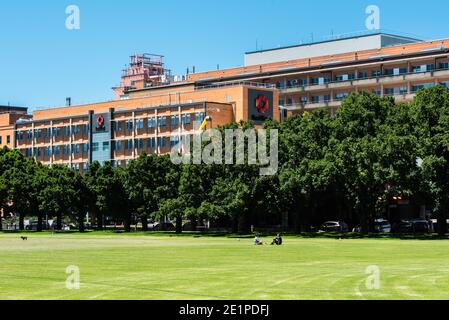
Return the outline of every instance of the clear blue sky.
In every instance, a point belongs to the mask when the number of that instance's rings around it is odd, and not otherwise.
[[[330,35],[365,30],[365,8],[373,3],[381,8],[381,28],[415,35],[426,39],[449,38],[449,2],[441,0],[418,1],[392,0],[363,1],[359,0],[329,1],[271,0],[134,0],[121,1],[101,0],[45,0],[35,1],[15,0],[1,3],[0,11],[0,104],[25,105],[32,109],[65,105],[65,97],[71,96],[75,104],[112,99],[111,87],[119,83],[121,71],[132,53],[156,53],[165,55],[167,67],[173,70],[174,74],[184,74],[187,67],[195,65],[198,72],[216,69],[217,63],[223,68],[243,65],[243,53],[256,49],[256,40],[260,49],[295,44],[303,40],[310,40],[312,32],[315,40]],[[66,7],[72,4],[79,6],[81,13],[81,30],[70,31],[65,28]]]

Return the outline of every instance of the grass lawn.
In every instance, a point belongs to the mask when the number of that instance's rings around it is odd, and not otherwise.
[[[281,247],[264,246],[254,247],[251,239],[240,239],[220,237],[205,237],[195,238],[191,236],[175,237],[156,235],[79,234],[27,234],[29,241],[22,241],[19,234],[0,234],[0,299],[202,299],[360,299],[449,299],[449,241],[439,240],[380,240],[360,239],[350,240],[285,238],[285,245]],[[66,290],[66,268],[69,264],[80,267],[81,290]],[[365,283],[367,277],[366,268],[373,265],[378,266],[380,270],[381,286],[380,290],[367,290]]]

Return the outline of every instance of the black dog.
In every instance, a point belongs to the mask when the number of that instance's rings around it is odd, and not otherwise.
[[[22,235],[21,239],[24,241],[27,241],[28,239],[28,237],[23,237]]]

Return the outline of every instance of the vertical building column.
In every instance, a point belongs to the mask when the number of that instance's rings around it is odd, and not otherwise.
[[[37,157],[35,157],[35,124],[36,123],[32,122],[31,137],[32,142],[31,151],[32,152],[31,157],[36,160],[37,160]]]
[[[137,133],[136,123],[135,112],[132,112],[132,124],[133,128],[132,133],[132,143],[133,147],[132,158],[135,159],[136,159],[136,154],[137,154],[136,150],[137,150],[135,143],[136,139],[136,131]]]
[[[182,107],[180,106],[178,107],[179,123],[178,131],[179,135],[179,141],[181,141],[181,137],[184,130],[184,125],[182,119]]]
[[[155,134],[156,152],[158,154],[160,154],[160,149],[158,141],[159,131],[159,116],[158,109],[155,109],[155,126],[156,126],[155,130]]]
[[[92,164],[93,160],[93,119],[94,111],[90,110],[88,116],[89,121],[88,126],[89,124],[88,142],[89,146],[88,155],[88,161],[89,165]]]
[[[53,163],[53,156],[54,158],[53,149],[53,141],[54,137],[53,130],[53,120],[51,120],[50,123],[50,165],[54,164]]]
[[[73,143],[73,131],[72,133],[73,118],[70,118],[69,123],[69,153],[70,151],[69,160],[70,165],[72,168],[73,162],[73,157],[74,159],[73,151],[73,147],[72,149]]]
[[[115,146],[115,142],[114,141],[115,137],[115,133],[114,128],[115,130],[114,119],[114,114],[115,110],[114,108],[110,108],[109,110],[110,120],[109,124],[110,136],[110,159],[111,161],[115,160],[114,154],[115,156],[115,149],[114,151]]]

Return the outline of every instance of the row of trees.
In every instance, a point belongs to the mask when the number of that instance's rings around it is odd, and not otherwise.
[[[59,229],[65,217],[78,222],[80,231],[84,231],[84,221],[88,211],[95,219],[97,228],[102,229],[105,216],[124,222],[126,231],[130,231],[132,221],[140,220],[145,231],[149,221],[156,221],[164,216],[177,221],[176,230],[182,232],[182,221],[190,220],[194,229],[198,221],[207,220],[240,232],[248,232],[251,225],[279,225],[287,216],[289,227],[297,231],[306,231],[313,225],[328,219],[343,217],[353,224],[360,224],[364,233],[372,230],[375,217],[387,208],[395,195],[412,200],[417,205],[427,204],[433,208],[434,215],[439,219],[439,232],[446,233],[449,205],[449,89],[439,86],[420,91],[412,103],[395,104],[392,97],[380,97],[367,93],[355,93],[346,98],[335,116],[324,110],[291,117],[281,123],[266,121],[265,129],[279,129],[279,171],[274,176],[260,176],[258,165],[174,165],[168,156],[143,155],[123,168],[113,168],[109,162],[101,166],[97,163],[92,164],[84,176],[64,166],[47,167],[24,157],[18,151],[0,150],[0,205],[5,213],[13,213],[19,216],[19,228],[23,229],[25,216],[37,217],[39,231],[46,215],[56,218]],[[250,123],[233,123],[227,128],[250,128]]]

